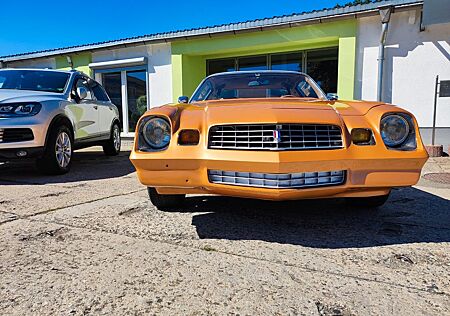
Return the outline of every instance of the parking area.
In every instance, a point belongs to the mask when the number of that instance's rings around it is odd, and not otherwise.
[[[139,184],[126,151],[116,157],[106,157],[95,148],[75,153],[73,169],[68,175],[55,177],[41,176],[28,164],[0,165],[0,314],[5,315],[57,314],[61,315],[112,314],[221,315],[419,315],[450,315],[450,188],[442,174],[450,172],[449,158],[432,159],[427,163],[424,173],[439,175],[423,178],[417,187],[394,190],[387,204],[378,210],[348,209],[340,201],[330,200],[277,203],[212,196],[191,196],[183,210],[169,213],[156,210],[148,200],[146,189]]]

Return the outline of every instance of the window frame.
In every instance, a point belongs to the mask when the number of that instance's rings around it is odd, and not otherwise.
[[[266,63],[268,70],[272,70],[272,63],[271,59],[273,55],[293,54],[297,53],[302,55],[300,62],[302,66],[302,72],[307,74],[308,72],[307,66],[308,60],[308,52],[318,51],[325,50],[333,49],[337,49],[337,56],[339,59],[339,46],[328,46],[330,47],[325,47],[313,49],[297,50],[289,51],[275,52],[264,54],[247,55],[243,55],[227,57],[215,58],[211,58],[206,60],[206,70],[207,76],[212,75],[210,72],[210,62],[215,61],[227,60],[234,59],[234,71],[239,71],[239,58],[248,58],[266,56]]]

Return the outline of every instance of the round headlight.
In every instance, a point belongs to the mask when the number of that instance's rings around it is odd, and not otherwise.
[[[143,127],[142,133],[145,140],[149,146],[155,149],[162,149],[168,146],[170,142],[171,138],[171,128],[169,123],[165,120],[161,118],[152,118],[145,123]]]
[[[385,144],[390,147],[394,147],[402,144],[408,137],[410,131],[410,127],[408,122],[403,116],[392,114],[394,115],[388,115],[384,117],[381,121],[381,127],[380,129],[382,138]]]

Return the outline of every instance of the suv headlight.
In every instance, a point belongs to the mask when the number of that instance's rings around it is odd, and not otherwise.
[[[43,106],[39,103],[34,102],[30,102],[28,103],[24,103],[4,104],[0,104],[0,117],[14,117],[27,116],[31,116],[35,115],[39,113],[42,107]]]
[[[380,127],[380,131],[382,139],[388,149],[407,150],[412,150],[417,148],[416,141],[414,125],[412,118],[408,115],[401,113],[392,113],[384,116],[381,120]]]
[[[139,150],[150,151],[157,151],[165,149],[169,145],[171,138],[171,127],[168,121],[162,118],[158,117],[151,117],[147,118],[144,118],[140,125],[139,132],[140,139],[139,144]]]

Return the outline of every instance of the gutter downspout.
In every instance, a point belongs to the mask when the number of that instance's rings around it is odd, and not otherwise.
[[[385,50],[385,44],[387,36],[390,18],[391,14],[393,10],[393,6],[386,7],[379,7],[379,11],[381,18],[382,25],[382,29],[380,37],[379,49],[378,58],[378,72],[377,93],[377,101],[382,101],[383,83],[383,74]]]

